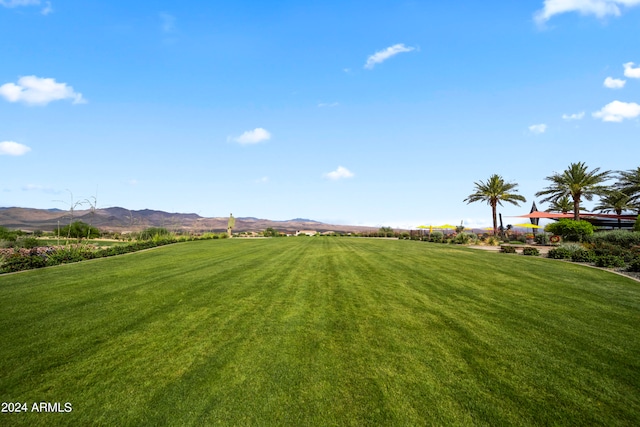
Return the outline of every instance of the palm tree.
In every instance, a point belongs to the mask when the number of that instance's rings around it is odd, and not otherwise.
[[[622,191],[617,190],[609,191],[600,199],[600,204],[593,209],[605,213],[610,212],[614,212],[618,215],[621,215],[623,211],[635,208],[635,205],[630,201],[630,197]],[[621,219],[618,217],[618,228],[621,229]]]
[[[545,211],[550,212],[557,212],[566,213],[572,210],[573,206],[573,202],[569,198],[569,197],[565,195],[551,202],[549,208]]]
[[[619,180],[617,185],[618,189],[629,196],[631,202],[638,202],[639,204],[636,208],[640,210],[640,167],[633,170],[619,172]]]
[[[569,168],[560,174],[556,173],[544,179],[551,181],[552,184],[541,191],[536,193],[536,197],[543,196],[548,196],[541,201],[544,202],[556,202],[564,196],[571,197],[573,201],[573,206],[574,220],[579,220],[580,205],[582,198],[591,201],[594,195],[598,195],[605,192],[605,188],[601,184],[609,178],[611,173],[610,171],[599,172],[599,167],[589,172],[585,163],[582,162],[570,164]]]
[[[497,205],[502,206],[503,201],[519,206],[519,202],[527,202],[523,195],[515,194],[518,184],[514,183],[506,183],[501,176],[494,174],[488,179],[486,183],[482,181],[475,182],[475,192],[467,197],[464,201],[468,204],[474,202],[483,201],[490,205],[492,209],[492,214],[494,235],[497,235],[497,217],[496,213]]]

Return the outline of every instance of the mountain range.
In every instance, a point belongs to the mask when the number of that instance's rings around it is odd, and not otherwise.
[[[229,217],[202,217],[193,213],[171,213],[155,210],[131,210],[120,207],[113,207],[102,209],[66,211],[58,209],[42,209],[11,207],[0,207],[0,225],[11,229],[52,231],[59,226],[63,226],[77,220],[93,225],[103,231],[116,232],[133,232],[142,230],[149,227],[162,227],[171,231],[190,232],[219,232],[226,231]],[[368,231],[376,228],[372,227],[327,224],[309,219],[299,218],[283,221],[279,221],[249,217],[236,217],[234,232],[262,231],[270,227],[282,232],[295,232],[299,230],[314,230],[320,232],[333,231],[346,233]]]

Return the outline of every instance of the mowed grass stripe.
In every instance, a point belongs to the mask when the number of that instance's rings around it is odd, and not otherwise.
[[[640,425],[640,344],[637,329],[640,319],[638,283],[609,273],[553,261],[487,253],[418,242],[330,238],[190,242],[131,255],[0,277],[0,335],[3,345],[0,351],[0,397],[5,401],[71,401],[75,406],[72,414],[22,414],[3,419],[19,425],[96,423],[100,424],[347,425],[474,424]]]

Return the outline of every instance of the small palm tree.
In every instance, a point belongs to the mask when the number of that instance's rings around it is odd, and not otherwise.
[[[481,201],[485,202],[491,206],[493,223],[494,235],[497,235],[497,216],[496,211],[498,205],[502,206],[503,201],[519,206],[519,202],[526,202],[525,196],[515,194],[518,184],[514,183],[506,183],[501,176],[494,174],[486,182],[480,181],[474,183],[475,187],[475,192],[468,196],[464,201],[468,204],[474,202]]]
[[[542,196],[546,196],[541,202],[556,202],[563,197],[570,197],[573,201],[573,211],[575,220],[579,220],[579,213],[581,209],[581,202],[582,198],[591,201],[594,195],[599,195],[605,193],[605,188],[601,184],[609,178],[611,173],[610,171],[599,172],[599,167],[589,171],[584,162],[573,163],[562,173],[556,173],[544,179],[551,181],[551,185],[541,191],[536,193],[537,197]]]
[[[545,211],[550,212],[556,212],[567,213],[572,210],[573,206],[573,202],[569,198],[569,197],[565,195],[556,200],[550,202],[549,208]]]
[[[605,213],[610,212],[614,212],[618,215],[621,215],[623,211],[632,209],[636,207],[630,200],[629,196],[623,192],[618,190],[611,191],[608,191],[600,200],[600,204],[593,209]],[[621,219],[618,217],[618,228],[621,229]]]

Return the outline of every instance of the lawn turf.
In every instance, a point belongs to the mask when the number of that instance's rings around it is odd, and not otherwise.
[[[419,242],[331,237],[216,240],[182,243],[134,254],[9,275],[0,276],[0,402],[71,402],[71,413],[0,413],[2,425],[418,425],[640,425],[640,283],[607,272],[562,262]]]

